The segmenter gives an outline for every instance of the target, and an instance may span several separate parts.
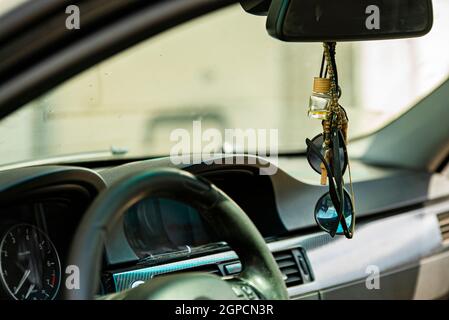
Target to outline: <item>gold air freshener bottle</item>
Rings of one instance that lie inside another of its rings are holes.
[[[328,119],[329,114],[330,110],[330,106],[332,98],[330,94],[331,84],[331,79],[327,78],[315,77],[314,79],[312,96],[311,94],[309,101],[308,117],[316,119],[324,120]]]

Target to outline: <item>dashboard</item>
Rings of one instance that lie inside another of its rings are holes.
[[[333,239],[316,228],[310,209],[323,191],[323,187],[309,183],[298,168],[308,165],[298,158],[280,163],[278,172],[272,176],[259,175],[257,164],[227,165],[196,165],[183,168],[209,180],[231,197],[247,214],[265,238],[284,277],[291,299],[329,299],[345,297],[358,298],[441,298],[449,293],[449,273],[442,266],[449,265],[449,246],[446,222],[449,218],[449,182],[444,177],[421,173],[389,170],[373,170],[356,163],[360,172],[375,172],[374,176],[355,177],[354,187],[359,198],[357,237],[350,241],[339,238]],[[100,192],[116,181],[129,174],[152,168],[171,165],[166,158],[155,161],[142,161],[119,166],[89,169],[81,166],[43,166],[0,171],[0,298],[38,300],[60,299],[66,275],[66,262],[73,236],[84,213]],[[207,272],[223,276],[238,274],[242,268],[238,257],[202,219],[198,211],[185,204],[164,198],[148,198],[132,206],[107,236],[98,295],[113,293],[137,286],[156,277],[169,273],[191,271]],[[364,284],[368,265],[376,265],[382,273],[385,289],[367,293]],[[438,195],[430,192],[429,185],[438,181]],[[404,185],[405,181],[409,184],[408,192],[397,192],[395,188]],[[438,285],[429,290],[429,282],[438,275]],[[334,252],[346,252],[345,256],[337,256]],[[373,187],[379,192],[373,194]],[[399,285],[401,290],[393,290]]]

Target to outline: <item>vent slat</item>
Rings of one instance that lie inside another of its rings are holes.
[[[442,237],[444,246],[445,245],[449,245],[449,212],[445,212],[445,213],[438,214],[437,217],[439,222],[440,230]]]
[[[287,284],[301,282],[302,278],[299,276],[289,276],[285,281]]]
[[[296,266],[296,262],[293,260],[282,260],[278,262],[278,265],[280,269],[285,268],[293,266]]]
[[[449,225],[449,217],[444,218],[440,219],[439,220],[440,226],[444,226]]]
[[[296,268],[284,268],[286,269],[282,269],[282,273],[285,275],[295,274],[298,273],[298,269]]]
[[[438,219],[443,220],[449,218],[449,212],[445,213],[442,213],[438,215]]]
[[[281,254],[276,255],[276,261],[280,261],[282,260],[289,259],[291,260],[293,258],[291,254],[287,253],[283,254],[284,253],[279,253]]]
[[[447,225],[440,226],[441,231],[442,233],[446,233],[449,232],[449,224]]]

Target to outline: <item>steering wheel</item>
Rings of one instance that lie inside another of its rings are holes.
[[[117,182],[101,193],[92,204],[83,217],[75,234],[67,264],[79,267],[79,285],[72,289],[64,288],[63,298],[77,300],[94,299],[100,280],[104,244],[108,233],[130,207],[144,198],[155,197],[167,198],[183,202],[197,209],[210,227],[236,252],[242,265],[241,274],[225,279],[206,273],[181,273],[159,276],[137,287],[103,297],[107,299],[137,299],[141,300],[158,299],[276,299],[288,299],[287,292],[282,275],[272,255],[259,231],[240,207],[222,191],[204,179],[178,169],[162,168],[131,175]]]

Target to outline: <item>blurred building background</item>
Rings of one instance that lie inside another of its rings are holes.
[[[314,136],[322,130],[319,121],[308,119],[306,113],[314,76],[318,76],[322,54],[322,45],[309,43],[287,44],[271,38],[265,32],[265,18],[248,15],[237,5],[216,12],[177,27],[132,48],[84,72],[0,122],[0,147],[2,164],[51,156],[85,152],[105,151],[112,147],[129,149],[129,155],[168,155],[173,144],[169,139],[170,133],[175,128],[192,129],[192,120],[201,120],[204,128],[245,128],[279,129],[279,152],[301,151],[305,148],[304,138]],[[433,31],[423,38],[377,42],[341,43],[337,44],[337,60],[340,82],[343,92],[341,103],[347,109],[350,119],[350,137],[371,133],[407,110],[445,80],[449,73],[449,0],[434,0],[435,21]],[[0,6],[17,0],[0,0]]]

